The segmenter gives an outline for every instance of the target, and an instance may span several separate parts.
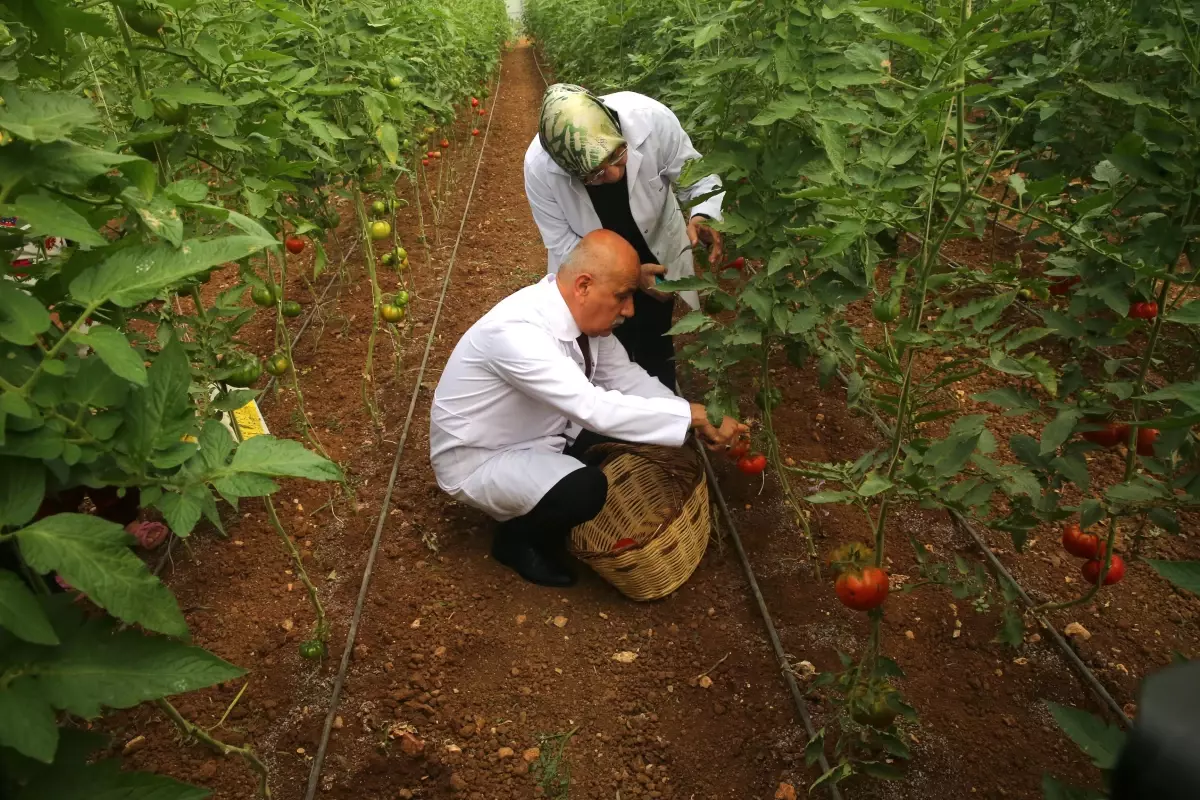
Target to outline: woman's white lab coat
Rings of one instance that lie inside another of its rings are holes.
[[[658,101],[633,92],[618,92],[601,98],[618,116],[629,148],[626,170],[632,216],[642,231],[646,244],[666,269],[665,277],[672,280],[695,274],[682,205],[722,187],[718,176],[710,175],[683,189],[677,182],[686,163],[700,157],[673,112]],[[584,184],[558,166],[535,138],[527,150],[524,163],[525,187],[530,206],[548,252],[548,273],[553,274],[584,235],[602,227]],[[690,209],[688,215],[702,214],[720,221],[722,193],[702,201]],[[698,295],[691,291],[679,293],[692,308],[698,308]]]

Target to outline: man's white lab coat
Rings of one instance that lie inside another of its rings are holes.
[[[584,357],[577,341],[581,333],[552,275],[504,299],[468,330],[455,348],[439,380],[431,408],[430,447],[432,464],[439,486],[456,499],[481,509],[500,521],[527,514],[558,481],[584,464],[563,453],[569,424],[630,442],[682,446],[691,424],[690,405],[629,360],[623,347],[613,336],[589,337],[593,366],[591,380],[584,376]]]
[[[720,177],[711,175],[684,189],[677,184],[685,163],[700,157],[673,112],[661,103],[635,92],[616,92],[600,99],[617,113],[629,148],[626,172],[632,216],[642,232],[648,247],[666,269],[665,278],[673,280],[694,274],[694,265],[681,204],[721,188]],[[548,273],[553,274],[585,234],[602,227],[584,184],[557,165],[535,137],[528,149],[524,161],[525,191],[548,253]],[[723,194],[716,194],[693,207],[688,215],[702,214],[720,221]],[[700,307],[696,292],[679,293],[692,308]]]

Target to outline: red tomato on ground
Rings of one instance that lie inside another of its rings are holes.
[[[305,248],[306,243],[304,239],[294,236],[288,236],[285,240],[285,246],[289,253],[298,254],[302,252]]]
[[[1082,438],[1106,448],[1111,448],[1122,442],[1127,440],[1129,431],[1127,425],[1121,423],[1109,422],[1100,430],[1088,431],[1081,434]]]
[[[1131,304],[1128,316],[1135,319],[1152,319],[1156,317],[1158,313],[1158,306],[1157,302],[1138,302]]]
[[[1125,573],[1125,563],[1120,556],[1113,554],[1109,570],[1103,581],[1104,585],[1112,585],[1121,581]],[[1081,568],[1082,575],[1089,584],[1094,584],[1098,581],[1103,564],[1102,557],[1084,562]]]
[[[882,604],[888,595],[889,585],[887,573],[881,568],[872,566],[861,569],[843,572],[835,581],[835,590],[840,601],[846,606],[855,610],[866,611],[873,609]]]
[[[1096,558],[1103,545],[1098,535],[1082,532],[1078,523],[1069,523],[1063,527],[1062,545],[1065,551],[1074,556],[1086,559]]]
[[[762,473],[765,469],[767,465],[767,459],[765,455],[758,453],[741,457],[737,462],[737,468],[746,475],[757,475]]]
[[[1160,434],[1159,430],[1152,428],[1139,428],[1137,432],[1136,449],[1138,455],[1147,456],[1154,456],[1154,445]]]

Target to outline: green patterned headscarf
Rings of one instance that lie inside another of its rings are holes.
[[[549,86],[544,95],[539,124],[540,143],[556,164],[573,176],[582,179],[595,170],[625,142],[617,116],[596,97],[580,86],[560,83]]]

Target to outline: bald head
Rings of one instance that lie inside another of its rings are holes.
[[[608,335],[616,325],[633,314],[632,298],[639,284],[641,273],[640,259],[634,247],[619,235],[611,231],[599,229],[584,236],[561,266],[556,277],[557,286],[581,331],[590,336]]]

